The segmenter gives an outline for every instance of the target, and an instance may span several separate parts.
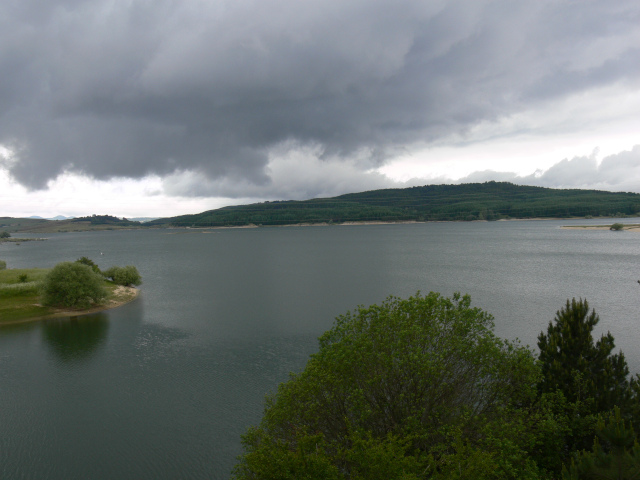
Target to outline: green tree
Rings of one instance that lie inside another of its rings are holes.
[[[620,223],[615,223],[611,225],[610,230],[619,231],[624,229],[624,225]]]
[[[337,318],[333,328],[319,338],[319,353],[312,355],[304,371],[280,386],[276,394],[268,397],[262,422],[243,436],[244,453],[234,471],[238,479],[287,478],[348,478],[371,479],[464,478],[475,479],[536,478],[537,467],[526,452],[535,446],[536,440],[527,428],[525,412],[520,408],[534,397],[539,371],[529,349],[494,337],[492,316],[470,305],[470,297],[456,294],[450,299],[433,292],[425,296],[417,295],[406,300],[390,297],[379,306],[361,307]]]
[[[608,423],[600,417],[596,430],[597,435],[591,452],[581,452],[573,459],[569,468],[563,468],[562,475],[563,480],[599,479],[622,480],[640,479],[640,448],[632,425],[627,426],[618,407],[615,407],[613,412],[608,416]]]
[[[11,234],[10,233],[6,231],[2,231],[1,233],[0,231],[0,239],[10,238],[11,236]]]
[[[6,262],[2,260],[0,260],[0,270],[2,270],[6,269]]]
[[[114,266],[104,271],[103,274],[106,278],[110,278],[116,284],[125,286],[136,285],[140,285],[142,282],[141,277],[136,267],[131,265],[123,267]]]
[[[75,262],[89,266],[94,272],[98,274],[102,274],[97,264],[92,260],[85,256],[84,256],[80,258]]]
[[[539,386],[542,392],[561,391],[570,402],[592,402],[592,413],[607,412],[617,405],[624,409],[631,401],[631,390],[628,378],[629,370],[623,353],[612,353],[615,345],[613,336],[607,331],[595,344],[592,334],[593,329],[600,320],[594,309],[590,313],[587,301],[574,299],[570,303],[567,299],[566,307],[557,312],[554,323],[550,321],[546,334],[542,333],[538,336],[539,358],[543,376]]]
[[[95,273],[89,266],[75,262],[62,262],[54,267],[47,275],[43,282],[43,303],[47,305],[80,308],[86,308],[93,304],[99,303],[106,298],[107,293],[101,276]]]

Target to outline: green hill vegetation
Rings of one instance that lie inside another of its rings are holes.
[[[149,226],[210,227],[260,225],[283,225],[356,222],[449,221],[495,220],[513,218],[558,218],[612,216],[634,216],[640,213],[640,193],[619,193],[589,190],[568,190],[516,185],[504,182],[487,182],[481,184],[443,185],[431,185],[400,189],[387,189],[300,201],[277,201],[226,207],[197,214],[160,219],[148,223]]]
[[[158,219],[144,223],[108,215],[95,215],[64,220],[53,220],[0,217],[0,231],[42,233],[158,227],[226,227],[316,224],[337,224],[355,222],[393,222],[462,221],[541,218],[620,217],[640,215],[640,194],[634,193],[570,189],[554,189],[491,181],[484,183],[453,185],[434,185],[397,189],[386,189],[347,194],[329,198],[318,198],[301,201],[268,201],[254,204],[230,206],[195,214]]]
[[[124,218],[121,219],[110,215],[93,215],[91,216],[81,217],[63,220],[53,220],[25,218],[0,217],[0,231],[31,233],[50,233],[80,231],[111,230],[120,229],[140,228],[142,223]]]

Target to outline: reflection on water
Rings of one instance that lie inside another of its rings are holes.
[[[50,350],[62,361],[74,361],[87,359],[95,353],[105,342],[109,328],[108,316],[104,312],[78,317],[52,319],[44,321],[41,329],[43,338]]]

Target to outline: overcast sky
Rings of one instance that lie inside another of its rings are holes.
[[[0,216],[65,215],[169,216],[267,199],[302,199],[388,187],[495,180],[546,186],[640,192],[640,3],[636,0],[364,0],[3,0],[0,4]]]

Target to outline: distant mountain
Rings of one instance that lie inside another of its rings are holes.
[[[278,201],[227,207],[195,214],[154,220],[144,225],[150,226],[157,225],[191,227],[262,225],[279,225],[309,223],[428,221],[454,221],[495,220],[511,218],[560,218],[598,216],[634,216],[640,214],[640,194],[591,190],[559,189],[515,185],[508,182],[493,182],[453,185],[431,185],[399,189],[387,189],[348,194],[330,198],[319,198],[302,201]]]
[[[122,219],[108,215],[93,215],[85,217],[48,220],[40,218],[22,218],[0,217],[0,226],[5,227],[11,232],[50,233],[77,231],[112,230],[120,229],[143,228],[141,223],[123,218]]]
[[[66,220],[76,218],[74,217],[67,217],[60,215],[57,216],[52,218],[46,218],[46,220]],[[43,217],[34,215],[27,218],[34,219],[45,220],[45,218]]]
[[[159,217],[135,217],[137,218],[132,218],[128,220],[139,222],[142,223],[144,223],[159,219],[157,218]]]

